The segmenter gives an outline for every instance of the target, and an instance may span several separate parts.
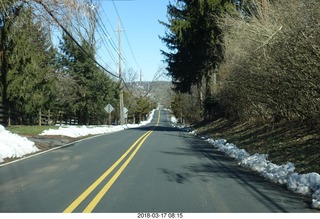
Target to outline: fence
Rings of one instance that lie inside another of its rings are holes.
[[[30,117],[22,116],[18,113],[13,111],[8,110],[7,108],[0,103],[0,125],[6,126],[17,125],[40,125],[38,126],[47,125],[79,125],[79,120],[75,116],[69,115],[62,111],[55,111],[53,112],[49,110],[45,111],[40,109],[35,115]],[[89,120],[89,124],[92,125],[98,125],[107,124],[107,117],[104,122],[94,117],[90,117]],[[128,119],[128,123],[132,120]]]
[[[7,124],[8,113],[7,112],[4,106],[0,103],[0,123],[1,125],[6,126]]]
[[[78,119],[76,118],[67,118],[64,116],[64,112],[60,111],[56,112],[57,113],[52,113],[50,110],[43,112],[40,110],[39,111],[39,125],[78,125],[79,123]]]
[[[15,114],[14,112],[9,114],[7,109],[0,103],[0,125],[6,126],[15,125],[22,125],[20,124],[29,125],[33,125],[37,124],[41,126],[42,125],[78,125],[79,123],[78,119],[76,118],[66,118],[66,117],[62,111],[57,112],[53,113],[50,110],[46,111],[41,111],[40,109],[37,118],[33,118],[33,121],[37,121],[36,123],[32,122],[26,122],[25,118],[20,117],[20,116]]]

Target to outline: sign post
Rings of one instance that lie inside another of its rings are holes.
[[[127,125],[128,111],[128,110],[125,106],[123,109],[124,117],[126,123]]]
[[[112,105],[110,104],[106,104],[108,105],[104,108],[105,110],[109,115],[109,123],[107,124],[111,125],[111,113],[114,109]]]

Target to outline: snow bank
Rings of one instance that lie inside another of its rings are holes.
[[[51,129],[45,130],[39,135],[56,135],[67,136],[73,138],[75,138],[90,135],[94,135],[108,133],[124,130],[126,128],[123,126],[63,126],[56,129]]]
[[[177,121],[176,117],[172,116],[171,117],[171,122],[173,123],[177,123]]]
[[[244,150],[236,147],[236,145],[228,143],[225,139],[214,140],[212,139],[207,139],[206,141],[217,147],[219,151],[222,151],[231,157],[235,158],[238,162],[239,165],[250,169],[257,172],[262,176],[268,180],[272,182],[282,184],[286,184],[288,189],[294,192],[307,195],[312,194],[312,207],[316,208],[320,208],[320,176],[318,173],[300,174],[294,172],[295,168],[291,162],[281,165],[277,165],[267,160],[268,155],[264,154],[255,154],[251,155]]]
[[[223,152],[237,161],[239,165],[257,172],[263,177],[268,180],[275,183],[283,184],[287,185],[288,189],[294,192],[306,195],[312,195],[312,207],[320,209],[320,175],[317,173],[299,174],[294,172],[295,168],[293,163],[287,162],[286,164],[280,165],[273,164],[272,162],[268,161],[268,155],[264,154],[255,154],[251,155],[244,150],[245,149],[240,149],[235,145],[231,143],[227,143],[227,140],[223,139],[218,139],[216,140],[202,136],[200,136],[194,131],[189,133],[195,135],[203,139],[204,139],[218,149],[218,150]],[[174,124],[172,125],[179,128],[182,128],[175,125],[175,120],[171,118],[171,120]]]
[[[155,110],[154,108],[149,114],[148,117],[149,118],[145,121],[139,122],[141,123],[137,125],[135,124],[128,124],[128,127],[131,128],[142,126],[150,123],[153,118]]]
[[[24,137],[12,133],[8,131],[2,126],[0,124],[0,163],[4,162],[3,158],[12,158],[21,157],[27,154],[33,153],[39,151],[33,142]],[[143,121],[139,124],[130,124],[123,126],[69,126],[59,127],[59,129],[51,129],[43,131],[40,135],[57,135],[68,136],[73,138],[90,135],[94,135],[114,132],[123,130],[125,129],[138,127],[150,123],[153,117],[155,110],[152,110],[149,115],[147,120]]]
[[[5,129],[4,127],[0,125],[0,163],[4,162],[3,158],[13,158],[22,157],[27,154],[33,153],[39,151],[39,149],[35,146],[34,142],[30,141],[25,137],[22,137],[16,134],[14,134],[6,130]]]
[[[238,162],[239,165],[250,169],[257,172],[266,179],[275,183],[286,184],[288,189],[294,192],[307,195],[312,194],[312,207],[320,209],[320,176],[318,173],[300,174],[294,172],[295,168],[291,162],[287,162],[287,164],[279,165],[274,164],[267,160],[268,155],[264,154],[255,154],[251,155],[247,153],[244,149],[239,149],[233,144],[228,143],[225,139],[214,140],[212,139],[207,139],[206,141],[217,147],[219,151],[222,151],[231,157],[235,158]]]
[[[226,140],[222,139],[219,140],[207,139],[208,142],[214,145],[216,145],[217,148],[218,146],[219,151],[221,151],[228,155],[229,156],[237,160],[241,160],[246,158],[250,156],[244,149],[238,149],[235,144],[230,143],[226,143]]]
[[[124,129],[133,128],[139,127],[147,124],[150,123],[153,117],[154,113],[155,110],[152,110],[149,115],[147,120],[145,121],[140,122],[140,124],[131,124],[120,126],[122,125],[112,126],[62,126],[57,129],[49,129],[44,131],[39,135],[58,135],[67,136],[73,138],[81,137],[90,135],[94,135],[111,133],[124,130]]]

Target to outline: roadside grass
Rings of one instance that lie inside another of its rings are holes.
[[[11,127],[6,127],[7,130],[13,133],[14,133],[25,136],[34,136],[38,135],[44,131],[44,130],[51,129],[57,129],[60,127],[52,126],[9,126]]]
[[[214,139],[224,138],[230,143],[234,143],[238,148],[245,149],[248,153],[253,154],[255,153],[268,154],[268,159],[272,162],[279,165],[284,164],[289,161],[295,164],[296,170],[297,172],[302,173],[315,172],[320,173],[320,125],[313,124],[308,122],[295,121],[287,122],[283,122],[272,124],[251,124],[248,122],[235,122],[224,119],[220,119],[213,121],[204,123],[200,123],[194,126],[194,129],[196,129],[197,133],[208,136]]]

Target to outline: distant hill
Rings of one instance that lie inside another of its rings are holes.
[[[154,82],[146,81],[142,81],[140,86],[140,82],[133,82],[128,85],[134,94],[137,95],[147,96],[154,100],[158,103],[160,103],[165,106],[168,107],[170,106],[171,96],[173,94],[172,89],[172,83],[169,81],[152,81]]]

